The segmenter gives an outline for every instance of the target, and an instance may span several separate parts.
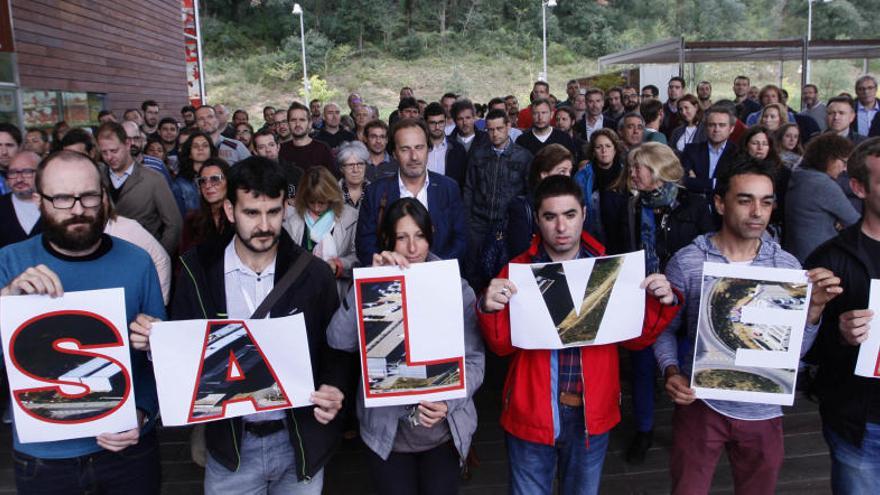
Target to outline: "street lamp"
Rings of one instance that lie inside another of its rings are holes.
[[[539,80],[544,81],[548,81],[547,56],[547,30],[546,13],[547,7],[556,7],[557,3],[556,0],[542,0],[542,13],[543,35],[543,70],[539,77]]]
[[[310,99],[310,83],[307,74],[307,67],[305,46],[304,29],[303,10],[299,3],[294,3],[292,13],[294,15],[299,16],[301,37],[302,66],[303,68],[303,78],[305,101],[307,106]]]
[[[809,59],[809,44],[811,39],[812,25],[812,9],[813,5],[816,1],[820,1],[823,3],[828,3],[833,0],[807,0],[808,4],[808,13],[807,38],[807,59],[805,71],[806,71],[806,75],[805,79],[807,83],[812,82],[810,78],[811,74],[811,63]]]

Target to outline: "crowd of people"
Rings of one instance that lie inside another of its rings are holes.
[[[382,494],[457,494],[462,471],[474,456],[470,443],[478,424],[473,398],[484,377],[487,351],[506,358],[501,425],[505,432],[511,494],[551,493],[555,478],[560,493],[598,493],[610,430],[621,421],[618,348],[630,353],[634,425],[625,461],[643,463],[653,443],[655,388],[659,380],[675,405],[669,470],[674,494],[708,493],[722,449],[728,452],[736,494],[773,494],[783,460],[782,410],[779,406],[697,399],[690,384],[703,261],[805,270],[813,286],[802,348],[832,459],[831,483],[834,493],[872,493],[880,472],[880,383],[853,374],[859,344],[867,338],[873,315],[868,309],[869,280],[880,277],[880,137],[876,79],[866,74],[855,82],[855,93],[821,98],[815,85],[803,87],[801,112],[788,107],[786,91],[772,84],[757,89],[745,75],[733,80],[734,100],[713,100],[711,83],[702,80],[691,94],[684,78],[670,78],[664,102],[656,85],[595,88],[568,81],[565,100],[554,97],[547,82],[535,82],[527,106],[508,94],[480,104],[450,92],[431,102],[402,87],[398,107],[386,121],[356,93],[349,94],[346,107],[317,100],[264,108],[259,129],[248,113],[218,105],[186,106],[175,116],[151,99],[119,116],[103,110],[96,130],[57,124],[49,131],[0,123],[0,293],[60,295],[67,291],[125,287],[139,423],[135,429],[76,440],[12,444],[19,493],[158,493],[162,473],[155,425],[161,422],[148,352],[151,325],[162,320],[250,318],[304,313],[314,378],[313,407],[265,412],[209,423],[192,447],[205,449],[205,493],[322,493],[324,470],[344,434],[355,430],[366,446],[373,485]],[[408,265],[445,259],[459,260],[465,333],[467,398],[365,409],[358,387],[357,325],[351,270],[359,266]],[[518,289],[507,277],[508,262],[539,263],[641,251],[645,252],[646,309],[641,337],[620,344],[528,351],[512,345],[509,304]]]

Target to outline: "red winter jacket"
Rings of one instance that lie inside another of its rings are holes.
[[[502,311],[488,314],[478,310],[481,329],[487,345],[492,351],[501,356],[512,355],[504,387],[501,424],[505,431],[521,439],[552,446],[555,442],[554,408],[558,406],[558,397],[553,397],[551,389],[551,350],[529,350],[514,348],[511,342],[509,306]],[[586,430],[590,436],[607,432],[620,421],[619,401],[620,393],[617,344],[580,347],[583,377]],[[683,300],[681,294],[677,293],[678,305],[663,307],[656,298],[647,296],[642,336],[619,344],[628,349],[639,350],[651,345],[677,313]],[[510,261],[514,263],[530,263],[537,255],[541,237],[535,236],[529,249]],[[582,245],[594,256],[605,255],[605,248],[587,233],[582,233]],[[505,265],[497,278],[508,278],[508,269]]]

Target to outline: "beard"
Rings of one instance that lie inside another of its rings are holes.
[[[260,253],[267,252],[274,248],[278,244],[280,237],[280,233],[277,234],[271,231],[258,231],[246,238],[239,234],[239,238],[244,246],[251,251],[255,253]],[[264,247],[256,245],[253,241],[256,238],[262,238],[265,237],[272,237],[272,243]]]
[[[82,251],[92,247],[99,242],[107,221],[105,209],[101,206],[92,217],[85,215],[80,215],[58,222],[48,213],[42,210],[43,228],[43,235],[50,243],[66,251]],[[86,228],[71,231],[68,227],[74,225],[85,225]]]

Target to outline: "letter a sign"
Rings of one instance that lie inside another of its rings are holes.
[[[164,425],[172,426],[211,421],[256,413],[310,405],[309,397],[314,388],[304,318],[300,314],[284,318],[255,320],[190,320],[153,324],[150,340],[154,369]]]
[[[24,443],[59,440],[95,436],[101,433],[124,431],[136,427],[136,417],[123,289],[105,290],[67,293],[61,298],[52,299],[47,296],[11,296],[0,298],[0,329],[13,406],[12,410],[19,439]]]

